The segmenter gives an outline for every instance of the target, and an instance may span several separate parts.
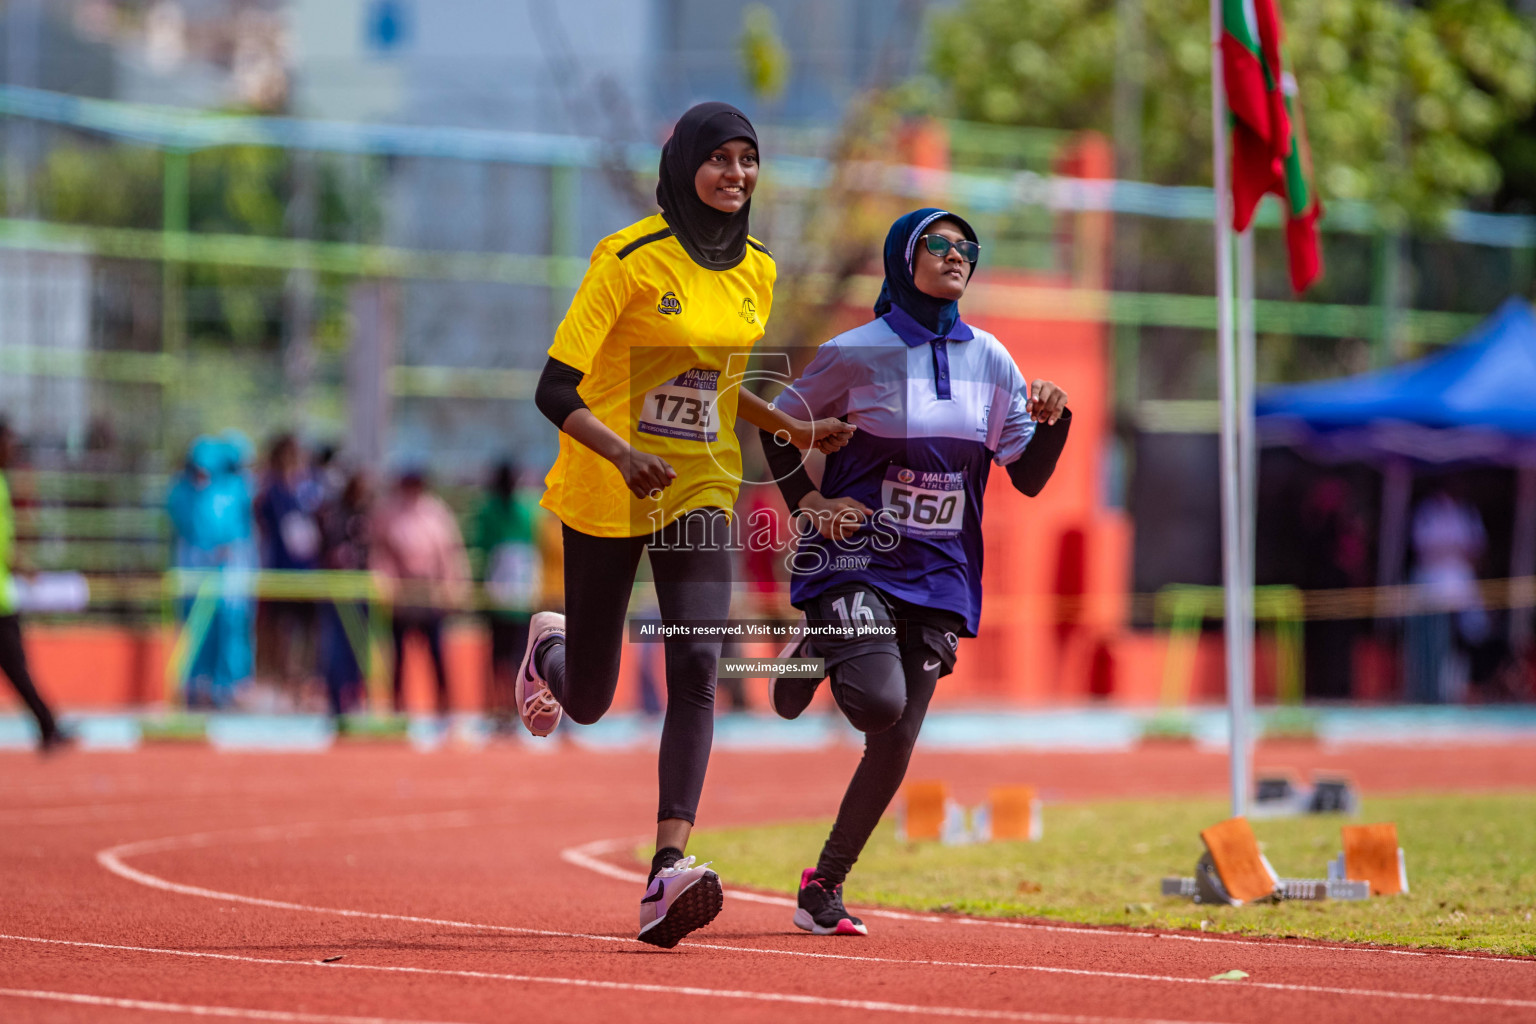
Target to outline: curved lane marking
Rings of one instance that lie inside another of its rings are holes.
[[[675,996],[681,995],[828,1008],[937,1017],[1022,1022],[1026,1024],[1219,1024],[1211,1021],[1111,1017],[923,1005],[811,995],[586,979],[398,966],[331,963],[264,958],[20,936],[0,935],[0,939],[259,964],[451,977]],[[323,1018],[327,1021],[356,1021],[360,1018]],[[271,1019],[298,1020],[297,1016]]]
[[[639,941],[625,936],[580,933],[327,907],[249,896],[175,883],[125,865],[121,857],[173,849],[205,847],[225,838],[279,839],[318,835],[321,831],[361,834],[405,828],[465,827],[485,822],[464,811],[363,820],[340,824],[312,823],[290,826],[269,826],[196,834],[125,844],[98,852],[97,859],[108,871],[147,887],[203,898],[295,911],[380,920],[392,920],[505,933],[624,943]],[[986,963],[905,959],[811,952],[689,941],[688,948],[824,960],[951,968],[1001,970],[1174,984],[1225,985],[1205,977],[1186,977],[1024,964]],[[1282,991],[1536,1009],[1536,1001],[1318,986],[1276,982],[1245,981],[1246,987]],[[591,851],[629,844],[635,840],[602,840],[562,852],[562,857],[574,864],[582,864],[582,856],[603,868],[600,873],[627,881],[644,876],[592,858]],[[763,902],[793,905],[787,898],[735,892]],[[881,912],[916,920],[945,922],[946,918]],[[1099,929],[1061,929],[1090,934],[1106,934]]]
[[[1536,958],[1501,955],[1476,955],[1430,950],[1405,950],[1373,946],[1312,943],[1277,943],[1258,940],[1105,927],[1059,925],[969,917],[943,916],[875,908],[861,908],[860,913],[867,916],[906,921],[1128,938],[1157,939],[1251,947],[1258,946],[1279,946],[1287,949],[1380,954],[1503,963],[1536,964]],[[599,858],[620,852],[647,841],[644,837],[631,839],[612,839],[598,840],[563,850],[560,857],[567,862],[616,880],[637,884],[646,882],[645,873],[619,867]],[[796,908],[798,901],[785,897],[726,887],[733,899]]]
[[[177,836],[118,845],[97,852],[96,861],[109,872],[146,887],[213,900],[280,909],[366,919],[389,920],[547,937],[569,937],[611,942],[636,941],[623,937],[547,930],[311,905],[244,895],[176,883],[126,865],[123,857],[180,849],[201,848],[229,839],[279,839],[300,838],[338,831],[353,834],[467,826],[485,823],[461,811],[455,812],[360,820],[338,826],[328,823],[310,823],[288,826],[267,826]]]
[[[293,1024],[444,1024],[436,1022],[392,1018],[313,1014],[309,1013],[175,1003],[53,991],[0,988],[0,997],[24,998],[114,1008],[184,1014],[198,1016],[277,1021]]]

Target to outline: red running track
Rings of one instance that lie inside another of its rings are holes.
[[[131,1023],[202,1016],[292,1024],[697,1021],[991,1020],[1053,1022],[1383,1022],[1536,1020],[1536,960],[867,912],[869,939],[819,939],[794,930],[782,900],[730,891],[721,918],[670,952],[633,941],[639,884],[623,838],[649,832],[654,804],[654,755],[524,745],[473,753],[359,747],[318,754],[243,755],[158,747],[130,754],[76,754],[45,761],[19,754],[0,755],[0,1022]],[[1192,749],[1117,753],[919,754],[915,776],[941,774],[961,787],[1029,780],[1057,799],[1224,792],[1225,759]],[[716,753],[700,820],[725,825],[832,815],[856,750],[789,754]],[[1263,752],[1259,762],[1350,770],[1368,792],[1536,786],[1536,746]],[[1237,966],[1251,974],[1244,982],[1210,982],[1210,976]]]

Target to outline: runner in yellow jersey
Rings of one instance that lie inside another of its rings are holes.
[[[741,456],[735,431],[737,415],[804,448],[836,449],[846,443],[852,429],[835,419],[799,421],[780,413],[740,385],[746,362],[771,312],[775,267],[769,251],[748,235],[749,202],[759,173],[756,132],[743,113],[724,103],[705,103],[686,111],[663,148],[656,200],[662,211],[602,240],[555,339],[535,397],[539,408],[561,431],[559,456],[547,479],[543,504],[563,522],[565,613],[539,612],[530,622],[530,639],[516,679],[516,699],[523,722],[536,737],[550,734],[565,714],[585,725],[603,716],[615,695],[629,597],[640,555],[648,551],[663,621],[718,622],[728,615],[731,593],[731,510],[741,477]],[[640,909],[640,939],[667,948],[716,917],[724,900],[717,875],[684,854],[702,788],[712,737],[718,640],[676,637],[666,640],[667,705],[659,754],[660,800],[655,858]]]

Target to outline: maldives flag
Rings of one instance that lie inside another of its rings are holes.
[[[1322,265],[1316,224],[1322,212],[1311,186],[1310,154],[1294,100],[1295,83],[1284,70],[1280,47],[1281,24],[1274,0],[1221,0],[1223,23],[1221,45],[1226,97],[1232,117],[1232,181],[1234,229],[1246,230],[1264,194],[1275,193],[1287,204],[1287,239],[1293,288],[1299,293],[1320,275]]]
[[[1291,129],[1280,85],[1280,23],[1272,0],[1222,0],[1223,31],[1221,42],[1223,73],[1228,106],[1232,116],[1232,180],[1235,230],[1246,230],[1262,197],[1268,193],[1284,194],[1283,162],[1291,148]]]
[[[1299,294],[1321,275],[1322,263],[1317,224],[1323,211],[1311,181],[1313,171],[1301,108],[1297,99],[1294,79],[1287,73],[1284,80],[1287,111],[1295,127],[1293,145],[1284,162],[1287,214],[1286,231],[1290,276],[1294,291]]]

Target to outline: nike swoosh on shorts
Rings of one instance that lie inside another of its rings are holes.
[[[925,662],[923,666],[923,671],[930,671],[940,666],[941,662],[937,659],[930,662]]]

